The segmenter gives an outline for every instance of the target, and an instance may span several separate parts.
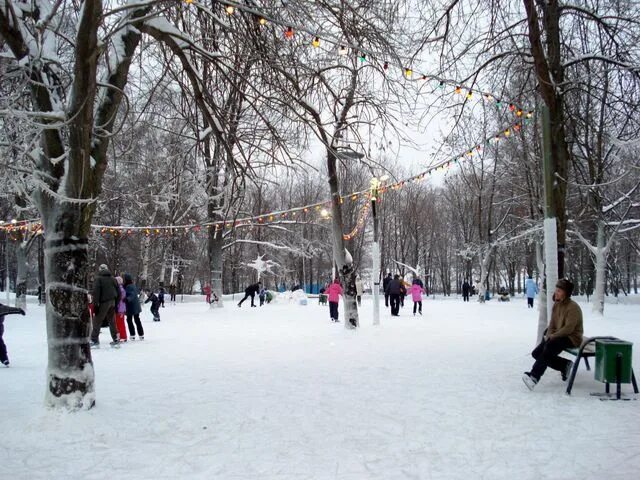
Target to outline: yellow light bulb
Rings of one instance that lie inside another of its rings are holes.
[[[233,6],[229,5],[228,4],[225,8],[225,10],[228,15],[232,15],[233,14],[235,10]]]
[[[406,78],[411,79],[413,73],[412,69],[408,68],[405,68],[405,74]]]
[[[320,41],[319,37],[315,37],[313,41],[312,40],[312,45],[314,48],[318,48],[320,45]]]

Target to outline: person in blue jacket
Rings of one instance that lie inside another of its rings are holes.
[[[530,274],[525,285],[525,291],[527,298],[528,308],[534,308],[534,300],[536,295],[539,291],[536,282],[532,278]]]
[[[129,332],[129,336],[130,340],[136,340],[136,329],[140,340],[144,340],[144,332],[140,318],[141,309],[139,297],[139,290],[133,282],[131,274],[125,273],[124,275],[124,279],[126,311],[126,316]],[[135,321],[135,328],[134,325],[134,319]]]

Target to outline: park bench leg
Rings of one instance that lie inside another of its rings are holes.
[[[634,393],[638,394],[639,393],[638,387],[633,369],[632,368],[631,374],[632,384],[634,389]]]
[[[590,365],[588,359],[588,357],[584,356],[586,357],[583,357],[587,371],[588,371],[592,370],[590,369]]]
[[[574,362],[571,373],[568,380],[568,384],[567,386],[566,393],[570,395],[574,381],[579,365],[579,357],[576,362]],[[586,356],[585,359],[586,361]]]

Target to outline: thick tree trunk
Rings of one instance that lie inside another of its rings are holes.
[[[142,271],[140,275],[140,286],[143,291],[147,287],[148,277],[150,258],[150,253],[151,239],[147,234],[142,241]]]
[[[359,326],[355,282],[356,273],[351,256],[347,260],[347,252],[344,245],[343,230],[342,211],[338,183],[336,164],[336,156],[328,151],[327,158],[329,181],[332,203],[332,225],[333,247],[333,255],[344,290],[343,289],[344,304],[345,328],[353,329]]]
[[[540,292],[538,300],[538,323],[536,341],[537,346],[542,340],[544,332],[546,329],[548,324],[547,309],[547,285],[545,281],[540,289]],[[537,266],[539,272],[545,272],[545,267],[542,247],[539,243],[535,243],[535,250]]]
[[[560,23],[560,12],[557,0],[551,0],[547,2],[538,2],[543,12],[542,20],[543,30],[540,27],[540,21],[534,0],[523,0],[527,15],[528,31],[531,53],[538,82],[538,89],[548,109],[551,137],[550,148],[552,169],[561,179],[554,179],[553,190],[553,215],[556,219],[557,254],[558,278],[562,278],[564,274],[566,234],[567,223],[566,212],[566,202],[567,186],[566,181],[562,180],[567,178],[569,154],[565,128],[566,122],[561,88],[564,84],[564,69],[561,58]],[[545,36],[544,41],[546,51],[543,46],[543,31]]]
[[[208,242],[208,260],[212,293],[218,297],[218,301],[217,304],[212,303],[211,307],[223,308],[223,303],[222,297],[223,291],[223,281],[222,277],[223,265],[223,248],[224,242],[222,229],[218,230],[213,227],[209,229]]]
[[[23,239],[18,245],[16,249],[17,276],[16,279],[16,286],[15,307],[25,309],[26,311],[27,305],[26,301],[27,289],[28,265],[27,258],[29,243],[27,240]]]
[[[88,309],[86,283],[88,259],[88,242],[86,234],[77,225],[81,224],[78,218],[78,208],[69,204],[69,209],[57,215],[53,214],[46,215],[46,225],[45,232],[51,232],[45,239],[45,261],[47,298],[48,367],[47,371],[48,383],[46,402],[49,406],[66,407],[71,409],[90,408],[95,404],[94,373],[89,342],[91,324]],[[57,206],[62,210],[64,206]]]
[[[490,272],[490,265],[493,251],[494,247],[490,245],[486,252],[480,252],[480,267],[481,265],[480,278],[478,284],[478,301],[484,304],[487,290],[487,284]]]

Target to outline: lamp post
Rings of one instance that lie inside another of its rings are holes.
[[[370,180],[370,191],[371,207],[373,222],[373,243],[372,250],[373,270],[372,274],[373,284],[373,298],[374,302],[373,309],[373,325],[380,325],[379,291],[380,287],[381,265],[380,250],[378,240],[378,222],[376,205],[384,182],[389,178],[386,174],[379,179],[375,177]]]

